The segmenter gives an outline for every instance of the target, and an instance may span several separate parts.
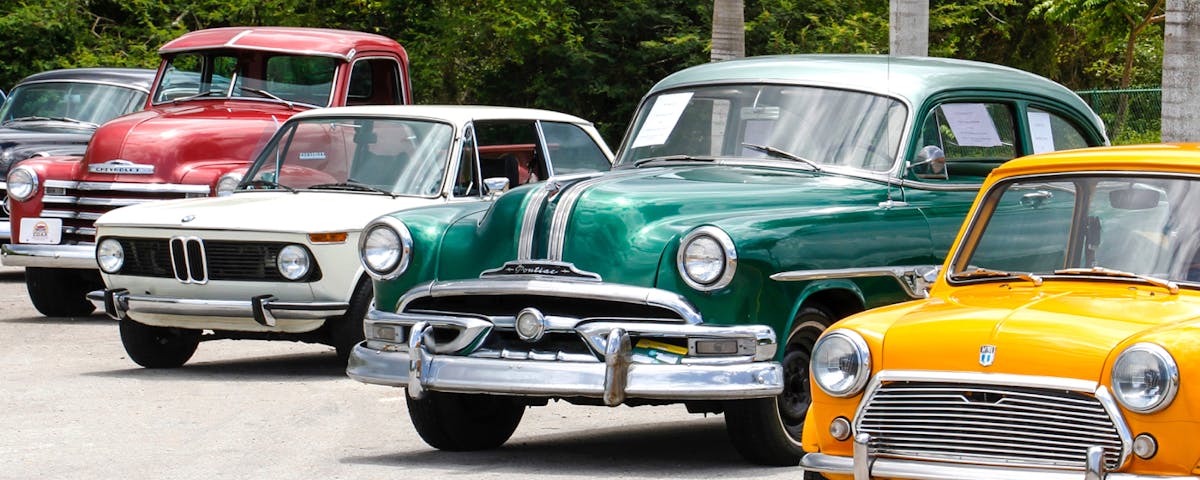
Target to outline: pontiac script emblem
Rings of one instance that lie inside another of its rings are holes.
[[[154,173],[155,165],[136,164],[130,161],[122,159],[114,159],[106,162],[88,165],[88,169],[89,173],[120,174],[149,175]]]
[[[481,277],[509,275],[534,275],[564,277],[571,277],[588,280],[601,280],[600,275],[579,270],[569,263],[544,261],[506,262],[502,267],[482,272]]]
[[[980,365],[986,367],[992,365],[995,358],[996,346],[992,345],[984,345],[980,347],[979,361]]]

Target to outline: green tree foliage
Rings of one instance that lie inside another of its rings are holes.
[[[0,0],[0,88],[7,88],[26,75],[53,68],[88,66],[156,66],[158,46],[185,32],[205,28],[240,25],[275,25],[337,28],[370,32],[398,39],[409,51],[415,98],[420,103],[475,103],[546,108],[568,112],[595,121],[614,148],[644,91],[669,73],[709,60],[713,1],[681,0],[195,0]],[[1042,74],[1078,89],[1115,86],[1119,83],[1122,49],[1130,18],[1139,18],[1151,4],[1141,0],[931,0],[929,54],[1001,63]],[[888,0],[745,0],[746,55],[793,53],[886,53],[888,46]],[[1161,26],[1150,23],[1137,35],[1134,84],[1157,82],[1161,52]]]

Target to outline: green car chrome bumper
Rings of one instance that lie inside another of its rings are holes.
[[[396,314],[372,310],[365,323],[368,341],[359,344],[352,353],[346,371],[351,378],[365,383],[407,387],[410,397],[419,398],[425,390],[451,392],[556,397],[601,397],[607,405],[620,405],[627,398],[670,400],[731,400],[773,396],[782,393],[783,374],[781,365],[772,359],[776,349],[774,332],[766,326],[715,326],[628,321],[610,321],[575,324],[569,328],[590,346],[591,353],[494,350],[474,348],[495,331],[512,327],[480,318],[429,314]],[[740,345],[737,354],[708,357],[681,356],[672,363],[662,363],[638,353],[635,338],[654,338],[728,340]],[[441,330],[458,332],[449,341]],[[380,340],[381,331],[393,336],[390,341]]]

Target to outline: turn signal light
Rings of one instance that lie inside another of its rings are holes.
[[[340,243],[346,241],[348,234],[347,232],[328,232],[326,233],[311,233],[308,235],[309,239],[312,243]]]

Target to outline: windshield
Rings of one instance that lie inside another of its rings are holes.
[[[804,86],[754,84],[711,86],[665,92],[650,98],[641,106],[618,161],[618,165],[631,165],[645,159],[676,156],[700,157],[791,158],[798,157],[820,165],[839,165],[874,171],[887,171],[894,165],[907,114],[907,108],[897,99],[860,92]]]
[[[434,196],[440,193],[453,140],[453,128],[448,124],[415,120],[364,118],[319,118],[289,123],[274,136],[271,142],[248,171],[240,189],[314,189],[379,190],[397,195]]]
[[[137,90],[113,85],[77,82],[42,82],[22,85],[14,89],[7,100],[0,109],[0,123],[25,119],[33,121],[50,119],[69,122],[83,122],[80,126],[93,128],[118,116],[138,110],[144,106],[146,94]]]
[[[1193,178],[1093,174],[1089,176],[1063,176],[1019,179],[998,185],[980,202],[980,218],[973,223],[966,237],[967,248],[957,256],[949,277],[962,279],[994,276],[998,273],[1031,273],[1037,275],[1070,274],[1111,274],[1115,272],[1180,282],[1200,282],[1200,180]]]
[[[168,58],[166,68],[155,91],[154,103],[209,98],[250,98],[264,100],[301,103],[314,106],[326,106],[330,104],[332,87],[339,61],[330,57],[273,54],[249,51],[208,51],[200,53],[184,53]]]

